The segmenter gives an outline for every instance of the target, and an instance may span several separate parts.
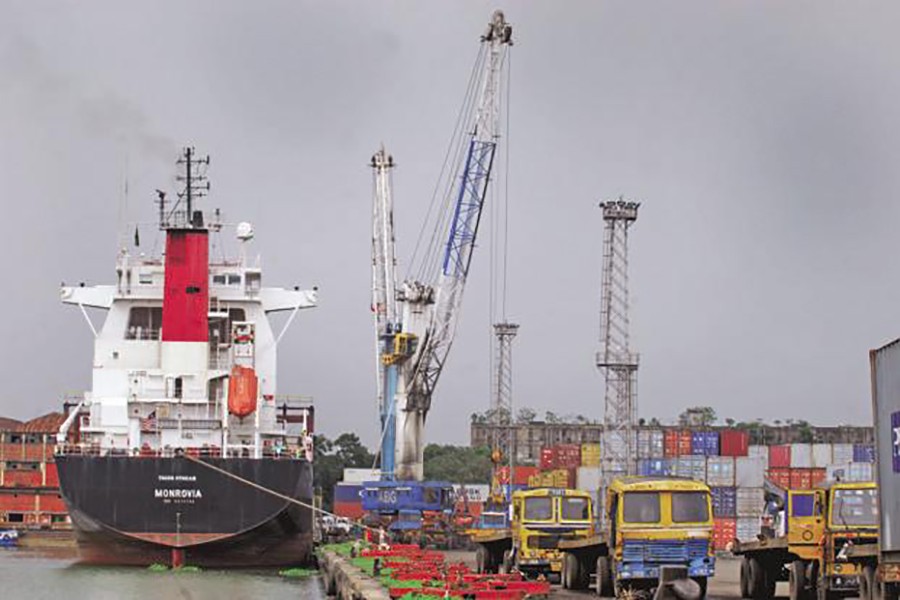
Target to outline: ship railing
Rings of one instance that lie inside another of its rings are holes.
[[[233,446],[228,448],[224,453],[221,447],[213,445],[194,447],[174,448],[169,446],[162,448],[154,448],[147,446],[129,449],[121,448],[101,448],[99,444],[91,443],[81,443],[75,444],[70,443],[56,445],[56,455],[101,456],[126,456],[144,458],[188,456],[198,458],[220,458],[224,456],[235,458],[253,456],[253,447],[245,445],[237,447]],[[264,447],[261,452],[263,457],[269,459],[294,459],[308,457],[308,453],[303,447],[296,445]]]

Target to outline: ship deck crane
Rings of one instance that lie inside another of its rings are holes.
[[[424,426],[437,382],[446,362],[457,328],[463,296],[493,168],[499,138],[503,77],[512,30],[499,9],[494,14],[481,40],[481,48],[474,68],[448,158],[446,193],[440,210],[436,211],[434,233],[422,258],[418,275],[407,279],[398,287],[395,277],[394,243],[390,171],[394,161],[381,150],[371,160],[375,176],[375,199],[373,235],[373,308],[375,313],[380,416],[382,424],[381,460],[384,479],[419,481],[423,479]]]

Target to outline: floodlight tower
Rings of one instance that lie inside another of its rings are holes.
[[[512,484],[514,455],[512,405],[512,341],[515,337],[519,328],[518,324],[502,322],[493,325],[496,342],[496,369],[494,376],[490,413],[492,460],[494,464],[494,475],[492,479],[492,497],[498,501],[504,494],[500,474],[504,466],[508,467],[508,483]],[[511,491],[511,486],[505,488]],[[510,501],[506,496],[505,501]]]
[[[629,345],[628,230],[637,218],[639,203],[620,199],[600,203],[605,223],[603,245],[603,260],[601,294],[600,350],[596,357],[596,364],[605,377],[604,437],[601,444],[601,461],[604,487],[614,476],[635,474],[636,442],[634,428],[637,412],[637,381],[638,355],[632,352]]]

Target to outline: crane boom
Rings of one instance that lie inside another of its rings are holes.
[[[449,230],[446,234],[440,273],[435,286],[411,280],[403,283],[398,296],[402,311],[402,328],[408,337],[395,352],[398,375],[396,394],[396,445],[395,466],[398,479],[421,480],[423,476],[423,433],[425,419],[431,405],[432,395],[445,363],[456,332],[464,290],[492,171],[499,133],[502,71],[508,50],[512,43],[512,28],[505,20],[503,13],[498,10],[493,15],[486,32],[481,39],[485,51],[484,58],[476,68],[477,95],[471,122],[466,123],[465,158],[458,176],[452,182]]]

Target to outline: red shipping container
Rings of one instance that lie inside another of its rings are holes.
[[[684,430],[679,433],[678,444],[678,456],[688,456],[692,455],[692,432],[688,430]]]
[[[3,478],[3,486],[6,487],[32,488],[41,487],[42,483],[42,474],[40,470],[20,470],[5,470]]]
[[[0,459],[7,461],[20,461],[24,459],[23,443],[5,443],[0,445]]]
[[[353,519],[357,519],[363,516],[362,502],[335,502],[333,513],[339,516]]]
[[[790,473],[790,489],[795,490],[806,490],[812,488],[811,479],[811,469],[792,469]]]
[[[791,485],[791,470],[788,468],[770,468],[767,473],[767,478],[776,485],[785,490],[790,489]]]
[[[815,487],[820,485],[825,482],[827,476],[826,469],[822,468],[815,468],[810,470],[811,476],[811,487]]]
[[[713,539],[714,548],[718,550],[723,550],[727,549],[728,544],[732,542],[736,537],[736,519],[732,518],[714,518]]]
[[[665,430],[664,435],[664,456],[668,458],[679,456],[679,432],[674,430]]]
[[[769,457],[768,464],[769,468],[789,468],[791,465],[791,445],[782,445],[778,446],[769,446]]]
[[[34,511],[36,508],[36,495],[25,493],[14,493],[8,492],[0,492],[0,511],[14,511],[18,512],[27,511]]]
[[[513,485],[527,485],[529,477],[533,476],[539,472],[539,468],[532,466],[515,466],[513,473]]]
[[[555,468],[555,454],[553,448],[547,447],[541,449],[540,464],[540,468],[543,470],[551,470]]]
[[[574,444],[562,444],[553,447],[555,468],[576,468],[581,465],[581,449],[580,445]]]
[[[59,481],[57,465],[54,463],[46,463],[45,468],[45,478],[44,485],[48,487],[59,488]]]
[[[748,456],[749,446],[749,432],[738,430],[723,430],[720,435],[720,456],[743,457]]]
[[[60,495],[56,494],[42,494],[37,497],[39,501],[38,510],[42,512],[55,513],[66,513],[67,511],[65,504]]]

